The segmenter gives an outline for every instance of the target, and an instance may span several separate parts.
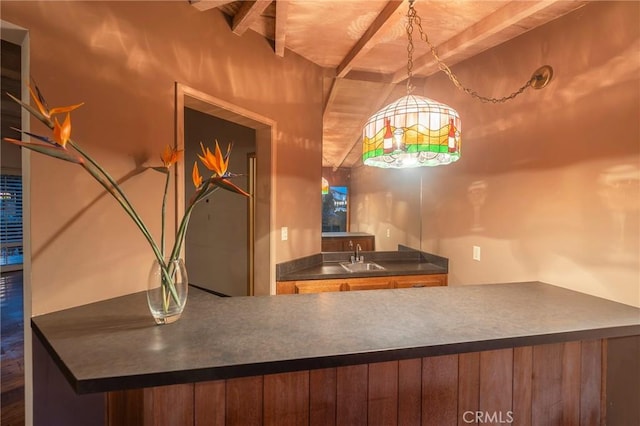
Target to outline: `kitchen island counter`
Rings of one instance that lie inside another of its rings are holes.
[[[333,367],[572,341],[640,335],[640,309],[539,282],[405,289],[382,292],[360,292],[223,298],[192,288],[182,318],[174,324],[156,326],[147,309],[144,292],[39,316],[32,318],[32,328],[77,393],[100,392]]]
[[[89,424],[78,420],[78,413],[87,409],[87,397],[94,401],[91,424],[151,424],[158,425],[243,424],[269,425],[466,424],[478,414],[487,419],[513,420],[513,424],[640,424],[637,407],[640,385],[631,378],[640,370],[640,309],[538,282],[271,296],[221,298],[192,287],[182,318],[172,325],[156,326],[148,311],[144,292],[34,317],[31,325],[48,363],[36,365],[49,379],[57,366],[67,380],[56,373],[56,390],[38,394],[40,403],[56,409],[44,417],[41,424]]]

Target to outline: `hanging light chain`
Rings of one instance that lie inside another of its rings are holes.
[[[407,62],[407,74],[408,76],[406,86],[407,95],[411,94],[414,88],[415,87],[411,84],[413,65],[413,61],[412,59],[414,48],[412,35],[413,31],[413,22],[416,16],[416,12],[413,6],[414,0],[409,0],[410,6],[407,13],[407,23],[406,28],[408,41],[407,50],[408,57]]]
[[[500,98],[496,98],[483,96],[472,90],[466,87],[460,82],[455,74],[451,70],[448,65],[441,60],[434,45],[430,42],[427,35],[424,31],[421,24],[421,19],[418,15],[413,5],[414,0],[410,0],[409,5],[407,29],[408,42],[408,73],[409,77],[407,81],[407,90],[409,94],[410,81],[412,76],[412,70],[413,66],[412,55],[414,49],[412,40],[413,22],[418,26],[421,39],[426,42],[438,64],[439,69],[444,72],[458,89],[483,102],[498,103],[503,103],[515,98],[531,86],[539,77],[535,75],[521,87],[517,90],[509,95]]]

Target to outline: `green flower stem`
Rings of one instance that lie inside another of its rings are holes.
[[[141,231],[151,247],[158,261],[163,277],[162,281],[163,291],[167,283],[171,294],[177,304],[180,301],[171,276],[167,268],[167,264],[165,263],[163,254],[158,248],[147,228],[124,194],[116,183],[104,169],[87,154],[79,149],[77,145],[71,144],[82,156],[86,158],[95,169],[84,163],[81,164],[91,175],[97,181],[115,198],[138,227]]]
[[[190,204],[187,208],[178,229],[175,242],[171,253],[170,260],[177,259],[178,256],[183,243],[188,226],[191,214],[197,203],[199,202],[207,196],[219,189],[218,187],[211,188],[207,185],[201,187],[194,197]]]
[[[164,211],[169,177],[167,174],[167,181],[165,185],[165,190],[163,202],[162,223],[162,251],[159,250],[148,229],[126,196],[117,183],[106,170],[99,165],[94,159],[71,140],[68,140],[68,144],[77,152],[90,163],[91,167],[88,164],[82,163],[83,168],[111,194],[119,203],[141,231],[151,247],[160,265],[163,276],[162,285],[164,290],[167,282],[172,296],[177,303],[179,303],[179,299],[171,276],[164,260]],[[50,129],[54,128],[53,122],[50,118],[46,117],[29,104],[23,102],[15,97],[10,96],[17,102]]]
[[[196,203],[192,203],[187,209],[179,226],[174,244],[169,261],[177,259],[178,256],[183,243],[186,232],[192,211],[195,204]]]
[[[166,290],[166,286],[163,284],[161,288],[162,292],[162,298],[163,308],[165,312],[167,312],[169,307],[169,299],[167,296]]]
[[[167,171],[164,190],[163,197],[161,215],[161,252],[164,258],[165,250],[165,226],[166,206],[167,196],[169,184],[170,176],[168,169]]]

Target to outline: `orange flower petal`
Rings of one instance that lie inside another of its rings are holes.
[[[192,173],[192,179],[195,187],[198,188],[202,185],[203,179],[199,172],[197,164],[197,162],[194,162],[194,165]]]
[[[35,103],[37,108],[41,114],[45,117],[49,119],[54,115],[72,111],[78,108],[85,103],[81,103],[64,107],[55,107],[49,110],[42,103],[37,93],[33,89],[29,84],[30,95]]]
[[[61,126],[57,118],[55,119],[53,133],[54,139],[58,145],[63,146],[61,147],[66,147],[66,144],[70,138],[71,132],[71,124],[70,113],[68,113],[64,121]]]
[[[81,104],[70,105],[72,106],[60,107],[55,107],[50,110],[49,113],[52,116],[56,114],[58,114],[72,111],[78,108],[84,104],[85,103],[79,103]]]
[[[229,157],[225,158],[222,154],[218,142],[216,141],[215,155],[218,168],[219,172],[218,173],[219,176],[224,176],[227,170],[228,166],[228,161]]]
[[[47,118],[50,118],[50,114],[49,112],[40,101],[39,98],[34,91],[30,85],[29,86],[29,90],[32,98],[41,114]]]
[[[165,167],[169,168],[172,165],[178,162],[181,157],[183,150],[179,150],[175,149],[168,145],[165,148],[165,149],[161,155],[161,159]]]
[[[173,154],[172,155],[172,164],[174,164],[178,162],[181,158],[183,153],[183,150],[174,150]]]
[[[203,155],[198,155],[203,164],[208,169],[220,176],[225,172],[221,169],[218,158],[207,148],[201,143],[201,148]]]
[[[167,145],[162,153],[160,157],[165,167],[168,167],[167,164],[169,162],[171,154],[171,147],[168,145]]]

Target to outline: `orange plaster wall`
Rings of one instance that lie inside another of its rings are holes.
[[[174,83],[178,82],[272,119],[277,122],[277,136],[273,150],[275,174],[275,229],[289,226],[289,241],[275,243],[275,262],[320,251],[320,198],[317,194],[321,175],[322,97],[321,68],[287,51],[284,58],[277,57],[265,39],[250,31],[241,37],[232,34],[222,14],[216,10],[200,12],[185,2],[25,2],[3,1],[1,7],[2,19],[30,30],[31,73],[52,107],[84,102],[84,106],[72,114],[73,138],[96,157],[118,179],[157,239],[160,232],[160,210],[163,182],[161,174],[138,167],[148,157],[147,164],[158,165],[158,153],[168,144],[174,144]],[[40,314],[142,290],[153,255],[144,238],[118,205],[79,167],[34,154],[31,158],[32,252],[32,287],[33,315]],[[42,126],[32,120],[32,131],[44,132]],[[304,215],[296,209],[301,205],[306,206]],[[171,207],[167,222],[172,224]]]
[[[486,96],[502,97],[521,86],[539,65],[552,64],[555,74],[547,89],[529,91],[507,104],[483,104],[458,91],[442,73],[430,78],[419,93],[455,107],[462,117],[463,149],[461,161],[452,165],[415,171],[389,171],[360,167],[352,171],[352,192],[361,194],[356,203],[377,208],[385,197],[395,200],[392,208],[355,217],[352,227],[361,230],[385,220],[383,214],[394,219],[389,224],[407,233],[389,238],[377,233],[376,247],[384,247],[387,240],[413,245],[450,258],[450,285],[538,280],[640,307],[640,2],[596,2],[453,67],[463,84]],[[472,261],[472,246],[481,246],[481,261]],[[421,219],[417,221],[413,210],[419,211]]]

